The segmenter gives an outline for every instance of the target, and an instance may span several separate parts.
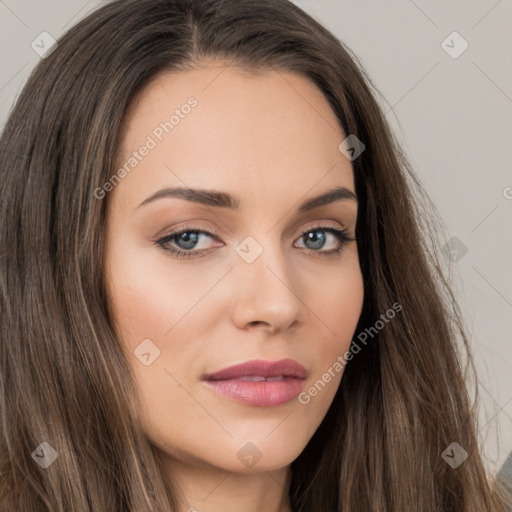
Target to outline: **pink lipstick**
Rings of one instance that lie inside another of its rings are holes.
[[[295,398],[300,392],[308,375],[307,369],[292,359],[284,359],[273,362],[262,360],[254,360],[226,368],[218,372],[210,374],[204,374],[201,378],[207,385],[223,395],[240,402],[259,407],[268,407],[281,405]]]

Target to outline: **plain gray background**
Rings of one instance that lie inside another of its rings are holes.
[[[510,269],[512,258],[512,2],[508,0],[390,0],[386,1],[296,0],[297,4],[327,27],[356,53],[386,101],[378,100],[409,159],[448,228],[447,240],[454,236],[461,242],[451,242],[452,260],[446,257],[446,270],[453,276],[456,293],[471,332],[481,388],[480,434],[489,468],[497,471],[512,449],[512,277]],[[0,129],[31,71],[41,58],[31,47],[43,31],[57,38],[103,2],[79,0],[49,0],[38,2],[19,0],[0,0]]]

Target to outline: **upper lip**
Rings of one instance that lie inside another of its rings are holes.
[[[203,375],[201,380],[226,380],[241,377],[251,376],[274,377],[282,376],[303,379],[307,379],[307,370],[301,365],[293,359],[283,359],[278,361],[254,360],[231,366],[217,372]]]

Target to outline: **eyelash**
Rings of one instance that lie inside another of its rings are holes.
[[[179,259],[184,259],[194,257],[200,257],[210,250],[207,249],[198,251],[196,250],[185,251],[173,248],[165,245],[176,237],[186,232],[200,235],[201,234],[208,236],[215,239],[216,235],[207,231],[194,228],[189,228],[185,226],[155,241],[155,245],[159,246],[167,253]],[[334,235],[340,243],[339,247],[330,251],[312,250],[308,250],[316,257],[333,257],[340,253],[348,242],[355,241],[355,238],[345,229],[341,229],[328,225],[321,225],[303,230],[298,240],[308,233],[318,231],[325,231]]]

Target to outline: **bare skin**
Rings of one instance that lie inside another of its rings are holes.
[[[322,92],[300,74],[270,71],[256,77],[214,61],[199,70],[161,75],[149,84],[133,103],[125,121],[118,156],[119,168],[151,136],[158,144],[108,193],[109,209],[105,255],[107,284],[116,328],[140,391],[144,429],[164,460],[165,471],[181,491],[181,511],[216,512],[291,512],[288,494],[291,473],[290,464],[300,454],[324,418],[341,381],[342,371],[335,372],[329,383],[304,405],[295,398],[276,406],[255,406],[224,396],[201,380],[201,375],[253,359],[273,361],[291,357],[309,371],[303,389],[310,389],[349,347],[362,309],[364,291],[356,242],[339,240],[325,225],[355,235],[357,200],[341,199],[299,213],[299,204],[339,186],[355,193],[352,164],[337,148],[346,137]],[[201,204],[174,197],[163,197],[138,205],[164,187],[198,188],[225,192],[240,198],[240,210]],[[185,227],[210,233],[198,236],[195,246],[178,235],[164,246],[195,254],[184,259],[171,254],[154,241]],[[192,95],[198,102],[160,142],[153,131]],[[147,338],[152,360],[156,346],[161,354],[145,366],[134,352]],[[235,250],[240,243],[252,255],[259,245],[263,250],[250,264]],[[301,232],[306,229],[318,234],[315,242]],[[250,236],[257,244],[243,245]]]

